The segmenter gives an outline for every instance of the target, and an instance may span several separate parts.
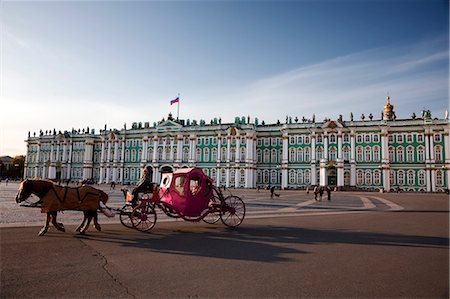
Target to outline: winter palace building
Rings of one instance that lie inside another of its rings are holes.
[[[253,188],[274,185],[281,188],[303,188],[314,185],[329,185],[344,189],[361,189],[366,190],[440,192],[446,191],[450,180],[450,152],[448,115],[443,119],[431,118],[431,111],[422,111],[420,118],[413,115],[408,119],[397,119],[389,97],[380,118],[376,120],[370,114],[366,119],[363,114],[360,120],[343,120],[341,115],[337,120],[326,119],[322,122],[316,122],[315,118],[298,120],[287,117],[285,123],[267,124],[244,117],[235,119],[234,123],[222,123],[220,119],[215,119],[208,123],[204,121],[174,120],[170,114],[168,119],[152,124],[133,123],[131,128],[100,130],[100,134],[88,129],[67,131],[58,133],[54,130],[28,136],[24,176],[30,178],[40,177],[61,180],[91,180],[101,183],[115,182],[125,184],[138,182],[143,167],[150,166],[153,170],[153,181],[158,182],[162,173],[185,167],[200,167],[220,186],[243,188]]]

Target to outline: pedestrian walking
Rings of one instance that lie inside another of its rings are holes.
[[[331,200],[331,189],[328,185],[326,188],[328,202],[329,201]]]
[[[318,186],[314,186],[313,192],[315,197],[315,200],[317,200],[317,194],[319,193]]]
[[[322,198],[324,191],[323,187],[319,187],[319,194],[320,198],[319,201],[323,200],[322,199]]]

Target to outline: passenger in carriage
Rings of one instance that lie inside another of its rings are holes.
[[[138,193],[141,192],[153,192],[152,174],[152,172],[151,168],[147,167],[143,169],[143,171],[142,175],[138,183],[134,189],[132,191],[133,198],[131,203],[133,207],[136,206],[138,199]]]

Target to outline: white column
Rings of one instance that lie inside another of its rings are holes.
[[[220,163],[222,159],[221,154],[221,146],[222,138],[220,132],[217,137],[218,138],[217,151],[218,149],[217,156],[217,163]],[[217,172],[218,174],[219,172],[219,168]],[[219,179],[219,176],[218,177]]]
[[[231,159],[231,137],[229,134],[227,137],[227,153],[226,162],[229,163]]]
[[[344,186],[344,162],[342,158],[338,158],[337,161],[337,186],[340,187]]]
[[[446,183],[445,185],[447,189],[450,189],[450,167],[449,169],[450,161],[450,144],[449,133],[449,129],[444,129],[444,134],[443,132],[444,138],[444,143],[445,163],[445,167]]]
[[[320,177],[319,184],[321,186],[326,186],[327,184],[327,174],[326,176],[327,164],[326,159],[321,159],[320,162],[320,168],[319,173]]]
[[[163,141],[162,157],[162,160],[165,161],[167,160],[166,149],[167,145],[166,138],[164,138]]]
[[[119,149],[118,145],[119,147],[118,141],[115,141],[114,144],[114,155],[113,159],[114,163],[117,163],[118,161],[118,155]]]
[[[158,141],[158,137],[155,135],[153,138],[153,153],[152,162],[155,163],[157,162],[157,155]],[[154,178],[155,176],[156,170],[154,173]],[[156,181],[155,179],[154,181]]]
[[[240,149],[241,137],[242,136],[238,135],[236,137],[236,146],[235,150],[236,152],[235,157],[235,161],[236,163],[240,163]]]
[[[172,136],[170,139],[170,150],[169,159],[172,163],[174,160],[174,139]]]
[[[226,175],[226,179],[225,186],[228,188],[230,185],[230,169],[227,167],[225,171]]]
[[[323,158],[328,161],[329,160],[328,149],[328,133],[324,133],[326,134],[323,134],[323,138],[324,148]]]
[[[51,142],[50,162],[50,165],[48,169],[48,178],[51,179],[55,179],[56,177],[56,171],[55,162],[54,153],[55,149],[54,142]]]
[[[284,132],[282,138],[282,150],[281,177],[282,175],[281,182],[281,188],[285,190],[288,186],[288,153],[289,155],[288,145],[289,137],[287,132]]]
[[[314,131],[310,136],[311,138],[311,158],[310,175],[311,185],[315,185],[317,184],[316,165],[316,138]]]
[[[69,179],[71,179],[71,170],[72,154],[73,143],[70,139],[68,146],[69,144],[69,152],[68,156],[67,167],[66,172],[68,180]]]
[[[342,133],[343,132],[339,131],[337,136],[338,138],[338,159],[342,160],[343,159],[343,155],[342,146],[343,145],[342,140]]]
[[[180,163],[182,162],[183,146],[183,137],[182,135],[178,135],[177,138],[177,152],[176,163]]]
[[[356,186],[356,173],[355,154],[355,133],[352,129],[350,136],[351,146],[350,152],[351,158],[350,156],[351,162],[350,160],[351,165],[350,178],[350,185],[352,186]]]
[[[235,168],[235,184],[234,184],[235,186],[233,187],[237,188],[239,187],[240,179],[240,170],[239,168]]]

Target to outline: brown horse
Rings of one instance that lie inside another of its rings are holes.
[[[50,180],[42,179],[25,179],[20,185],[16,198],[16,202],[19,203],[27,199],[32,194],[36,195],[40,200],[36,203],[41,205],[41,212],[47,214],[46,224],[37,235],[42,236],[48,231],[50,220],[56,229],[65,232],[64,224],[57,222],[57,212],[64,210],[81,210],[84,214],[83,222],[77,227],[76,231],[84,234],[88,228],[93,218],[95,227],[99,232],[101,229],[97,217],[97,211],[100,207],[100,202],[102,202],[104,207],[108,199],[108,195],[101,190],[88,186],[84,186],[74,188],[57,185]],[[85,224],[87,219],[87,224]]]

